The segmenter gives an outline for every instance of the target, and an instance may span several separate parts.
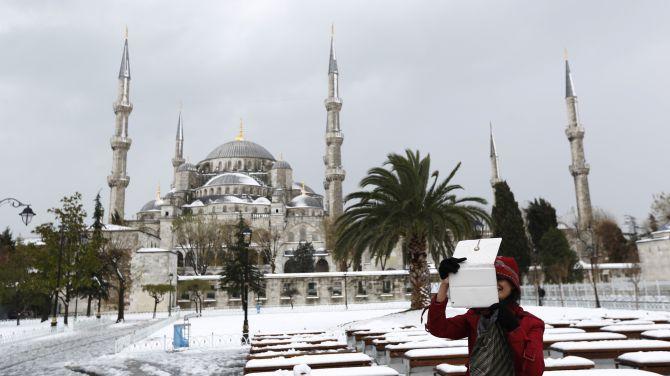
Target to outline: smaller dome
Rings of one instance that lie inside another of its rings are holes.
[[[141,212],[156,211],[160,211],[160,207],[165,202],[161,199],[156,199],[158,200],[152,200],[143,205],[140,211]]]
[[[288,162],[283,160],[277,160],[279,161],[275,161],[272,167],[272,169],[292,169],[292,168]]]
[[[270,200],[269,200],[265,197],[259,197],[253,201],[253,204],[265,205],[269,205],[271,204]]]
[[[177,168],[177,172],[190,171],[197,171],[197,170],[196,166],[190,163],[183,163]]]
[[[247,175],[239,173],[225,173],[216,176],[210,179],[204,186],[230,185],[245,185],[260,186],[261,184],[257,181],[251,177]]]
[[[295,182],[294,182],[292,186],[292,189],[295,190],[302,190],[303,186],[301,183]],[[304,188],[305,192],[311,194],[315,194],[314,190],[309,187],[310,186],[304,185]]]
[[[297,196],[290,201],[287,206],[291,208],[311,207],[318,208],[323,208],[321,201],[319,198],[311,196],[304,194],[300,194],[302,195]]]

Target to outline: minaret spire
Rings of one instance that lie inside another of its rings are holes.
[[[110,199],[109,222],[112,222],[112,218],[116,217],[121,220],[124,218],[125,196],[125,190],[129,183],[129,178],[126,173],[127,171],[127,154],[132,142],[128,135],[128,119],[133,107],[130,101],[130,69],[127,26],[124,35],[124,45],[118,79],[118,93],[116,102],[113,105],[115,116],[115,130],[110,142],[113,153],[113,160],[111,173],[107,179],[111,190],[110,195]]]
[[[336,219],[343,211],[343,200],[342,183],[345,178],[345,171],[342,167],[341,152],[341,146],[343,142],[343,135],[341,131],[339,114],[342,106],[342,102],[339,96],[339,73],[334,48],[334,24],[331,29],[330,51],[328,75],[328,95],[324,102],[327,112],[326,135],[325,133],[326,145],[326,154],[324,158],[325,168],[325,175],[324,186],[326,197],[325,208],[329,216],[332,220]]]
[[[588,180],[588,176],[590,168],[585,159],[584,146],[583,142],[585,131],[579,121],[578,113],[577,98],[574,91],[573,84],[566,52],[565,57],[566,100],[568,119],[568,125],[566,131],[566,135],[570,143],[572,163],[569,168],[574,180],[577,204],[578,224],[578,228],[582,233],[590,230],[592,223],[592,210]]]
[[[177,170],[179,166],[186,162],[183,156],[183,147],[184,141],[183,128],[182,107],[180,103],[180,105],[175,144],[175,151],[174,156],[172,160],[173,169],[173,179],[172,188],[176,187]]]
[[[500,177],[499,164],[499,158],[497,153],[496,148],[495,142],[492,129],[492,125],[490,122],[490,152],[491,174],[491,178],[490,182],[492,187],[496,184],[502,181]]]

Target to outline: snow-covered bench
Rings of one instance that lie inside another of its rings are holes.
[[[586,332],[598,332],[602,328],[613,324],[616,322],[613,320],[583,320],[577,322],[570,325],[571,328],[577,328],[582,329]]]
[[[398,376],[398,372],[389,367],[381,366],[370,366],[368,367],[331,368],[312,369],[310,376],[344,376],[342,375],[351,376]],[[251,373],[247,374],[247,376],[294,376],[294,371],[284,370],[282,371]]]
[[[580,333],[585,333],[586,331],[582,329],[578,328],[573,328],[566,327],[562,328],[545,328],[544,333],[544,335],[551,334],[561,334]]]
[[[247,361],[244,370],[244,374],[255,372],[268,372],[278,370],[291,370],[295,365],[306,364],[312,369],[327,368],[358,367],[371,366],[373,362],[369,356],[359,353],[346,353],[342,354],[307,355],[294,357],[279,357],[267,359],[254,359]]]
[[[653,373],[646,371],[631,369],[590,369],[588,370],[572,370],[552,371],[548,371],[543,374],[543,376],[660,376],[656,373]]]
[[[544,333],[543,339],[544,349],[548,349],[553,344],[559,342],[590,341],[605,340],[623,340],[627,339],[626,335],[618,333],[594,332],[585,332],[583,333],[552,334]]]
[[[403,357],[407,351],[418,349],[426,349],[431,348],[435,349],[444,348],[463,347],[467,347],[467,340],[457,340],[435,339],[436,340],[431,340],[415,342],[410,342],[393,345],[387,345],[385,353],[385,364],[394,367],[400,367],[403,361]]]
[[[432,340],[436,340],[440,341],[440,339],[424,332],[424,335],[398,336],[389,336],[378,339],[374,339],[370,348],[370,351],[365,351],[376,360],[378,364],[385,364],[386,360],[386,346],[391,345],[397,345],[412,342],[418,342]]]
[[[467,363],[469,359],[468,347],[452,347],[450,348],[430,348],[409,350],[403,356],[402,367],[399,371],[403,373],[407,376],[412,375],[432,375],[434,367],[445,362],[452,365],[462,365]]]
[[[354,353],[357,351],[354,349],[347,348],[343,349],[323,350],[314,350],[310,351],[306,350],[297,351],[292,349],[288,350],[280,351],[273,351],[261,352],[247,355],[247,360],[254,359],[264,359],[278,357],[290,357],[306,355],[336,354],[341,353]]]
[[[608,326],[599,329],[603,332],[609,332],[620,333],[625,334],[628,338],[633,339],[639,339],[642,332],[653,330],[661,330],[670,329],[670,324],[656,324],[650,323],[652,324],[619,325],[621,324]]]
[[[581,370],[594,368],[595,364],[594,362],[588,359],[574,356],[569,356],[565,358],[544,358],[545,366],[545,371],[562,370]],[[434,375],[439,376],[464,376],[467,370],[464,365],[440,364],[434,368]]]
[[[346,349],[348,347],[347,344],[335,341],[328,342],[324,342],[313,344],[301,342],[277,345],[262,347],[250,347],[250,354],[258,353],[268,351],[277,351],[288,350],[292,349],[298,351],[300,350],[305,351],[328,350],[342,349]]]
[[[332,337],[293,337],[286,339],[264,339],[259,341],[255,340],[251,340],[251,346],[260,348],[265,347],[279,345],[294,343],[308,343],[313,344],[327,342],[337,341],[339,339]]]
[[[282,333],[258,333],[254,335],[253,334],[253,339],[273,337],[291,336],[304,335],[318,335],[325,334],[325,332],[323,331],[310,331],[306,330],[304,331],[297,331]]]
[[[670,329],[665,329],[667,330],[654,330],[646,331],[641,333],[640,336],[643,339],[669,340],[670,340]]]
[[[614,359],[625,353],[635,351],[670,351],[670,342],[657,340],[604,340],[600,341],[588,341],[558,342],[553,344],[549,349],[552,356],[566,357],[571,355],[583,357],[593,360],[599,365],[614,365]]]
[[[544,320],[545,324],[545,329],[547,325],[548,325],[554,328],[567,328],[569,327],[577,321],[573,320]]]
[[[654,351],[650,352],[631,352],[620,355],[616,360],[617,368],[623,368],[628,367],[658,373],[664,375],[670,374],[670,352],[666,351]]]

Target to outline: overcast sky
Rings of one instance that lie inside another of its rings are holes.
[[[292,163],[295,178],[322,193],[326,90],[330,23],[335,22],[337,55],[341,75],[343,163],[346,170],[345,193],[354,190],[367,169],[383,162],[387,153],[413,148],[432,155],[433,167],[446,173],[460,160],[464,164],[454,180],[465,187],[464,194],[491,198],[488,135],[489,120],[493,122],[503,178],[507,180],[521,205],[538,196],[548,199],[562,215],[575,207],[574,184],[568,169],[570,162],[569,144],[564,133],[566,123],[563,48],[568,48],[585,136],[586,158],[591,167],[590,181],[592,202],[622,220],[626,213],[642,219],[648,214],[652,194],[668,189],[667,158],[670,70],[670,3],[663,1],[298,1],[4,1],[0,5],[0,156],[2,163],[0,198],[11,196],[31,203],[37,214],[33,225],[52,220],[45,210],[58,204],[60,197],[80,190],[88,207],[100,189],[107,209],[109,190],[106,181],[112,157],[109,141],[114,125],[112,106],[116,93],[124,25],[128,24],[131,68],[131,100],[135,106],[128,123],[133,142],[127,159],[130,182],[126,195],[126,218],[130,218],[155,194],[157,184],[166,193],[172,180],[172,158],[179,102],[183,102],[186,156],[194,163],[236,135],[240,117],[244,119],[247,138]],[[21,225],[17,210],[4,204],[0,209],[0,224],[26,236],[32,228]]]

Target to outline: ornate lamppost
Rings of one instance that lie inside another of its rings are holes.
[[[12,207],[17,208],[25,206],[25,208],[19,214],[21,217],[23,223],[27,226],[35,215],[34,211],[31,209],[30,204],[25,204],[18,200],[10,197],[0,200],[0,205],[7,203],[11,205]]]
[[[243,336],[242,340],[243,344],[248,344],[249,342],[248,308],[248,301],[249,267],[249,247],[251,243],[252,229],[246,226],[242,232],[242,239],[244,254],[243,261],[244,265],[243,276],[243,290],[242,292],[244,317],[243,328]]]
[[[171,273],[169,275],[169,284],[170,288],[169,293],[168,312],[170,318],[171,317],[172,309],[172,282],[174,275],[175,274]]]

